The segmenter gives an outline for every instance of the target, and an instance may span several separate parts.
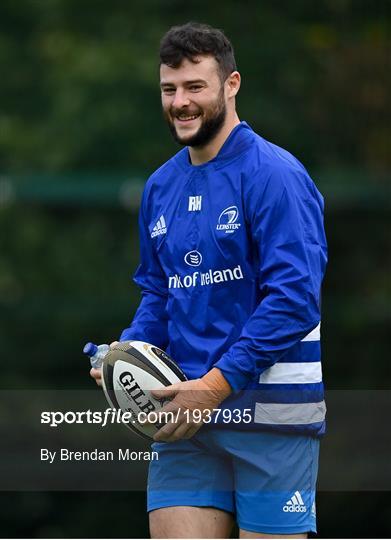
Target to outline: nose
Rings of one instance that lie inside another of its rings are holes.
[[[174,99],[171,106],[177,109],[180,109],[189,105],[190,103],[187,93],[184,89],[178,88],[177,87],[175,94]]]

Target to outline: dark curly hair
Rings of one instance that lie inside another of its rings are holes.
[[[164,64],[174,68],[179,67],[185,58],[196,64],[198,55],[210,55],[214,57],[218,63],[220,76],[223,82],[236,68],[236,64],[232,45],[228,39],[221,30],[212,27],[206,24],[202,24],[194,22],[190,22],[183,25],[172,27],[163,37],[160,44],[160,65]]]

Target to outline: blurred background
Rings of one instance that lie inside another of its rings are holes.
[[[138,260],[137,214],[141,191],[149,174],[178,150],[162,120],[158,82],[158,44],[168,27],[195,19],[223,29],[232,42],[243,81],[238,101],[239,116],[265,138],[289,150],[303,162],[325,197],[330,262],[323,292],[324,377],[329,391],[386,392],[391,389],[390,348],[390,166],[390,2],[386,0],[268,0],[248,1],[110,0],[1,0],[0,7],[0,332],[3,363],[1,390],[91,388],[86,362],[80,352],[85,341],[110,342],[129,324],[138,302],[138,289],[130,282]],[[38,492],[0,492],[2,537],[143,537],[148,535],[144,492]],[[360,489],[359,478],[356,490],[321,489],[317,500],[320,537],[382,537],[391,535],[391,489]],[[377,462],[377,454],[391,430],[387,422],[373,432],[373,476],[389,475],[389,460]],[[354,417],[346,419],[365,431],[368,425]],[[343,444],[347,435],[342,429],[332,445]],[[98,519],[102,506],[105,520]]]

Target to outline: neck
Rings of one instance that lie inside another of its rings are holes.
[[[231,132],[240,122],[239,118],[236,111],[232,117],[227,119],[222,128],[214,138],[208,144],[203,147],[188,147],[191,161],[193,165],[200,165],[209,161],[215,157],[218,153]]]

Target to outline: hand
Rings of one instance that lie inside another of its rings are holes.
[[[231,388],[219,369],[214,368],[203,377],[195,380],[177,383],[163,389],[152,391],[152,394],[159,399],[171,399],[171,401],[162,408],[160,412],[172,412],[175,418],[175,422],[171,421],[161,428],[154,436],[154,440],[158,442],[171,442],[183,439],[189,439],[202,427],[204,418],[210,415],[214,408],[217,408],[222,401],[232,392]],[[194,418],[202,418],[198,421],[195,420],[192,415],[192,411],[197,411]],[[185,411],[190,411],[186,415]]]
[[[90,376],[94,379],[97,385],[101,387],[102,385],[102,379],[101,368],[97,369],[93,368],[91,368],[90,372]]]
[[[93,368],[91,368],[90,373],[90,375],[95,381],[98,386],[102,387],[102,377],[101,368],[97,369]],[[115,341],[110,344],[111,349],[114,346],[120,342],[116,341]]]

